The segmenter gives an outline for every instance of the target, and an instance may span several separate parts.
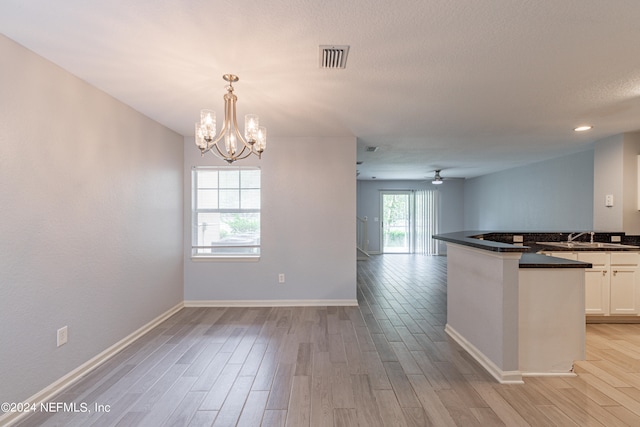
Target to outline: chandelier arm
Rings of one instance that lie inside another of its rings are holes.
[[[239,153],[236,154],[235,159],[238,160],[244,159],[250,156],[252,153],[248,148],[247,146],[243,146]],[[247,151],[247,153],[243,155],[244,152]]]
[[[214,150],[210,150],[211,153],[222,160],[229,162],[227,163],[231,163],[236,160],[234,157],[230,157],[221,151],[218,145],[219,144],[214,144],[213,149],[215,146],[215,152]]]
[[[225,123],[228,134],[229,140],[233,135],[235,138],[235,143],[233,147],[230,148],[234,151],[227,150],[228,156],[235,161],[236,157],[236,151],[238,148],[237,128],[237,124],[235,118],[235,106],[237,98],[233,93],[233,88],[229,85],[229,90],[225,98]],[[225,144],[225,148],[228,149],[228,148]]]
[[[241,160],[246,158],[250,156],[253,152],[247,150],[247,147],[243,146],[241,151],[232,155],[227,154],[223,153],[218,144],[214,144],[214,146],[209,150],[212,154],[221,159],[231,164],[232,163],[237,160]],[[248,153],[245,154],[245,150]],[[212,149],[215,148],[215,151]]]
[[[242,143],[244,147],[246,147],[250,148],[250,144],[248,144],[245,140],[243,136],[240,132],[240,129],[237,123],[236,108],[236,104],[237,98],[234,94],[232,101],[231,102],[231,115],[230,115],[233,125],[237,139],[238,140]]]
[[[240,131],[237,126],[237,122],[235,125],[235,133],[238,140],[242,143],[244,148],[250,148],[250,144],[247,143],[244,138],[241,134]]]
[[[222,128],[220,133],[219,133],[215,139],[210,142],[207,143],[207,150],[211,150],[214,146],[218,148],[218,142],[220,142],[224,136],[225,132],[228,127],[228,125],[226,121],[225,121]]]

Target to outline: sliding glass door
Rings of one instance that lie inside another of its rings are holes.
[[[413,249],[412,247],[413,237],[413,223],[412,219],[413,203],[413,193],[410,191],[384,191],[381,193],[382,221],[382,253],[411,253]]]
[[[439,231],[439,192],[435,190],[407,190],[397,191],[382,190],[380,193],[381,213],[382,222],[381,227],[381,247],[382,253],[418,253],[426,255],[438,255],[438,243],[431,237]]]

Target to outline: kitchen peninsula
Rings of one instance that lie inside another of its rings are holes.
[[[466,231],[433,236],[447,244],[447,317],[446,332],[501,383],[521,383],[524,375],[573,375],[573,362],[585,358],[585,269],[591,267],[590,263],[552,257],[529,252],[529,247],[483,239],[487,233],[476,231]]]

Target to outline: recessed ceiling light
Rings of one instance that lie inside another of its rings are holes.
[[[592,129],[594,127],[589,125],[583,125],[585,126],[580,126],[573,129],[574,131],[579,132],[587,131]]]

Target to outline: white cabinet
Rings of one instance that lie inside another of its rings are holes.
[[[548,255],[560,258],[576,260],[592,264],[592,268],[585,270],[585,314],[590,315],[640,315],[639,293],[640,281],[640,252],[592,252],[588,251],[572,252],[561,251],[563,252],[544,252]]]
[[[547,255],[559,258],[574,260],[577,260],[577,253],[575,252],[562,251],[560,252],[543,252]]]

